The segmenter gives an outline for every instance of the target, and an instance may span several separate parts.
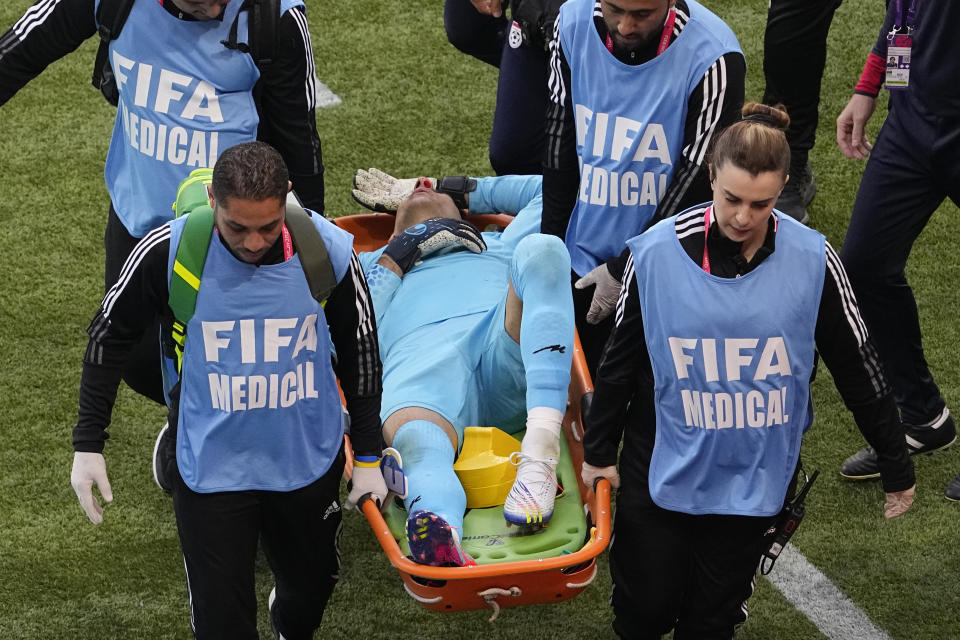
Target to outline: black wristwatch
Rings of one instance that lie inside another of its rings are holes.
[[[467,194],[477,189],[477,180],[464,176],[447,176],[439,179],[437,186],[436,191],[442,193],[449,195],[460,210],[468,210],[468,201]]]

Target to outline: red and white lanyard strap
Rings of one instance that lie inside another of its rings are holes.
[[[711,222],[712,205],[706,208],[704,219],[704,243],[703,250],[702,267],[705,272],[709,274],[711,273],[710,262],[708,252],[707,240],[708,238]]]
[[[671,35],[673,31],[675,21],[676,13],[675,7],[671,7],[666,18],[656,55],[659,56],[665,51],[669,44]],[[605,40],[605,45],[609,52],[613,53],[614,44],[611,35],[608,33]]]
[[[288,260],[292,257],[294,253],[292,239],[291,235],[286,225],[283,225],[282,230],[284,261]]]
[[[702,267],[705,272],[709,274],[711,273],[710,263],[708,251],[708,239],[711,223],[712,205],[707,207],[704,218],[704,243],[703,250]],[[776,233],[778,229],[778,219],[775,215],[771,213],[773,217],[774,227],[774,233]]]

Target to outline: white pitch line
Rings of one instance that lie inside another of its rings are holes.
[[[339,105],[342,101],[340,97],[335,94],[328,86],[318,80],[315,83],[316,89],[315,93],[316,97],[316,108],[322,108]]]
[[[830,640],[891,640],[889,635],[875,626],[865,613],[799,552],[792,544],[788,544],[780,556],[771,574],[766,577],[786,598],[798,610],[802,613]]]

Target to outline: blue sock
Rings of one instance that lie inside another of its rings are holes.
[[[463,520],[466,507],[466,496],[458,477],[453,469],[454,449],[448,436],[439,425],[423,420],[406,422],[394,435],[393,446],[401,455],[407,482],[407,496],[404,500],[404,505],[409,514],[422,509],[434,512],[462,534]]]
[[[527,410],[536,407],[548,407],[563,412],[566,407],[573,351],[574,329],[574,316],[570,277],[570,257],[561,239],[554,236],[535,234],[525,238],[518,243],[511,262],[510,277],[515,291],[523,303],[520,344],[527,386]]]

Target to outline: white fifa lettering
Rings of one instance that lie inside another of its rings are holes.
[[[185,94],[173,87],[177,86],[188,87],[192,81],[191,77],[171,71],[167,69],[161,69],[158,84],[157,93],[153,109],[160,113],[168,113],[171,101],[179,101]]]
[[[188,137],[187,131],[183,127],[177,126],[171,129],[168,141],[167,156],[170,163],[179,165],[184,163],[186,159],[186,145]]]
[[[208,378],[211,396],[212,408],[221,410],[226,412],[230,412],[230,385],[229,376],[225,375],[219,375],[215,373],[209,373]]]
[[[235,324],[235,321],[203,321],[201,324],[205,353],[206,362],[219,362],[219,350],[227,348],[231,338],[222,338],[217,335],[221,332],[228,332],[232,331]]]
[[[291,335],[281,335],[280,330],[292,329],[297,326],[298,318],[288,318],[278,319],[268,318],[264,320],[264,362],[278,362],[279,358],[279,347],[288,347],[292,339]]]
[[[299,333],[294,348],[291,358],[296,358],[301,351],[305,349],[316,353],[318,341],[316,326],[318,314],[309,314],[304,319]]]
[[[611,159],[618,162],[620,161],[625,151],[627,151],[636,139],[632,134],[636,134],[642,126],[642,123],[629,118],[617,116],[615,120],[611,151]]]
[[[214,87],[205,81],[199,81],[197,86],[182,112],[181,117],[188,119],[195,119],[198,117],[205,117],[211,122],[216,123],[220,123],[224,121],[219,102],[219,98]]]
[[[148,99],[153,67],[152,65],[139,62],[137,72],[137,78],[134,105],[141,107],[146,107]]]
[[[592,120],[593,112],[586,107],[580,104],[576,104],[574,108],[575,120],[575,127],[577,138],[577,145],[582,148],[586,142],[586,134]]]
[[[241,319],[239,322],[240,327],[241,349],[241,362],[245,364],[256,363],[256,332],[254,319]]]
[[[199,167],[204,167],[207,159],[206,146],[206,140],[204,132],[200,131],[193,131],[190,142],[189,153],[187,160],[187,166]]]
[[[596,157],[603,157],[603,153],[605,145],[607,127],[609,116],[607,113],[596,113],[594,119],[593,143],[592,154]]]
[[[600,167],[595,167],[591,177],[590,204],[605,205],[607,202],[607,194],[609,186],[609,177],[607,171]]]
[[[297,375],[295,371],[289,371],[283,375],[281,382],[280,397],[280,406],[284,408],[292,406],[295,402],[297,398],[296,381],[297,383]]]
[[[672,165],[672,158],[671,158],[665,132],[662,125],[658,123],[649,123],[644,130],[633,159],[635,161],[643,161],[649,159],[658,159],[662,163],[666,165]]]
[[[268,382],[266,377],[259,375],[251,375],[248,380],[248,409],[264,408],[267,403]]]
[[[246,378],[242,376],[234,376],[231,380],[232,401],[233,411],[246,410],[245,398],[246,392],[245,388]]]
[[[755,338],[749,338],[747,339],[727,339],[724,343],[724,348],[726,364],[726,373],[728,381],[735,381],[740,380],[740,371],[742,367],[749,366],[752,361],[752,355],[742,355],[740,350],[745,349],[754,350],[759,340]]]
[[[691,338],[685,338],[669,337],[668,342],[673,358],[678,379],[684,379],[689,377],[688,367],[692,366],[694,361],[693,356],[686,353],[685,350],[691,350],[696,347],[697,339]]]
[[[772,375],[788,376],[792,375],[789,359],[785,345],[784,340],[782,336],[775,336],[768,339],[761,354],[753,380],[760,380]]]
[[[118,90],[122,93],[124,87],[128,80],[128,75],[123,72],[132,70],[135,64],[134,60],[127,58],[114,50],[112,53],[112,67]]]

